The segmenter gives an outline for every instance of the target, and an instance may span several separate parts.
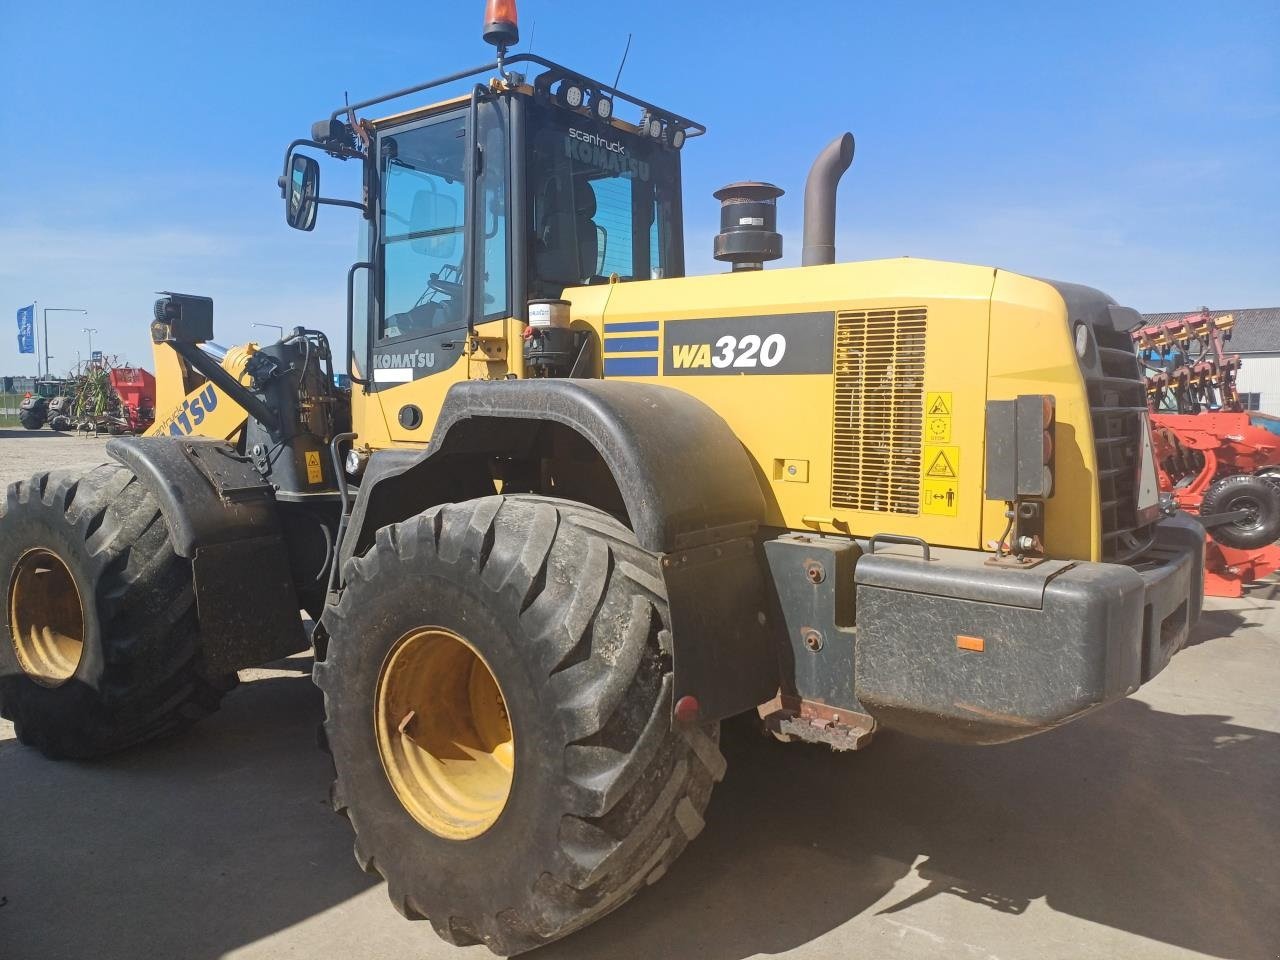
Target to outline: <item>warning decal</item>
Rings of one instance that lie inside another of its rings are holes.
[[[958,479],[959,451],[958,446],[926,446],[924,459],[925,467],[925,477],[930,478]]]
[[[927,515],[958,516],[960,452],[958,445],[926,443],[923,448],[921,487],[921,511]]]
[[[954,516],[958,514],[958,494],[957,481],[951,480],[923,480],[922,485],[922,511],[927,514]]]
[[[951,438],[952,392],[931,392],[926,394],[926,441],[933,443],[949,443]]]
[[[323,474],[321,464],[320,453],[317,451],[305,451],[305,461],[308,484],[317,484],[323,482]]]

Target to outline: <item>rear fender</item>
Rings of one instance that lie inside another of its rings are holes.
[[[519,462],[536,458],[549,423],[572,431],[595,451],[616,488],[630,526],[642,546],[661,557],[670,605],[675,669],[675,701],[688,694],[698,700],[702,719],[719,719],[754,707],[775,695],[779,683],[771,627],[765,604],[767,589],[763,558],[754,534],[765,518],[765,503],[752,461],[727,423],[703,402],[668,387],[627,382],[578,379],[540,379],[516,381],[469,381],[451,387],[426,451],[387,450],[372,455],[339,552],[343,563],[368,549],[378,528],[408,518],[435,505],[494,493],[494,460]]]

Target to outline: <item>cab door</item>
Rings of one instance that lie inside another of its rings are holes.
[[[473,144],[467,129],[470,108],[464,107],[382,130],[378,133],[378,195],[371,304],[370,391],[381,408],[390,440],[402,443],[427,442],[448,388],[471,375],[469,326],[473,322],[482,336],[496,325],[500,337],[511,313],[507,263],[507,150],[502,104],[489,101],[477,105],[478,132],[474,142],[480,168],[473,205],[467,187],[467,155]],[[466,244],[475,238],[474,277],[467,277]],[[468,229],[468,208],[476,210],[474,229]]]

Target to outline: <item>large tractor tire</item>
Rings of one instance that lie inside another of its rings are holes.
[[[25,429],[34,431],[43,428],[47,419],[47,402],[42,398],[27,398],[22,401],[19,408],[18,417],[19,422]]]
[[[1266,478],[1254,475],[1240,474],[1215,481],[1207,490],[1202,500],[1200,511],[1202,517],[1208,519],[1214,515],[1237,510],[1247,510],[1246,516],[1238,520],[1209,526],[1207,530],[1213,539],[1227,546],[1239,549],[1255,549],[1269,545],[1280,539],[1280,488]]]
[[[63,396],[54,398],[50,401],[48,409],[49,425],[55,431],[64,432],[74,428],[74,398]]]
[[[343,598],[324,618],[329,640],[314,674],[325,695],[327,740],[336,766],[333,803],[353,824],[357,862],[386,879],[393,906],[410,919],[429,919],[439,936],[457,945],[481,943],[506,956],[551,942],[599,918],[660,877],[700,829],[713,785],[725,772],[717,724],[673,726],[671,654],[665,588],[657,558],[640,548],[631,532],[602,511],[569,502],[531,496],[495,496],[437,508],[380,531],[369,553],[348,563]]]
[[[235,684],[235,676],[209,677],[202,668],[202,656],[190,562],[175,554],[156,500],[126,467],[108,463],[86,472],[66,470],[36,474],[29,482],[11,484],[0,507],[0,585],[6,589],[5,620],[0,629],[0,715],[14,722],[17,738],[53,758],[86,758],[105,754],[178,730],[216,709],[223,694]]]

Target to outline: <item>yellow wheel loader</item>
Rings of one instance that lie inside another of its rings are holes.
[[[0,509],[0,580],[8,589],[0,655],[0,708],[23,740],[54,756],[90,756],[175,730],[214,707],[239,669],[306,647],[299,608],[319,616],[311,638],[336,774],[333,802],[352,822],[359,864],[385,877],[395,908],[452,941],[518,954],[582,928],[660,877],[700,830],[713,785],[724,775],[719,722],[750,711],[779,739],[862,749],[881,727],[964,744],[995,744],[1046,731],[1137,690],[1178,651],[1201,610],[1203,530],[1159,508],[1142,380],[1126,334],[1138,315],[1094,290],[978,266],[911,259],[836,263],[835,190],[854,153],[847,133],[820,154],[806,183],[802,267],[765,269],[781,255],[776,186],[742,181],[721,189],[720,275],[684,275],[681,155],[703,125],[537,55],[506,56],[517,35],[513,3],[493,1],[485,23],[496,61],[335,111],[287,149],[280,181],[288,224],[310,231],[322,205],[347,207],[368,229],[367,253],[348,271],[346,389],[335,387],[328,338],[302,326],[272,345],[227,356],[213,350],[213,303],[178,293],[160,299],[150,331],[160,359],[160,418],[152,436],[112,440],[109,463],[83,476],[54,471],[10,487]],[[357,199],[322,196],[317,154],[360,165],[364,188]],[[371,121],[359,114],[441,86],[461,94]]]

